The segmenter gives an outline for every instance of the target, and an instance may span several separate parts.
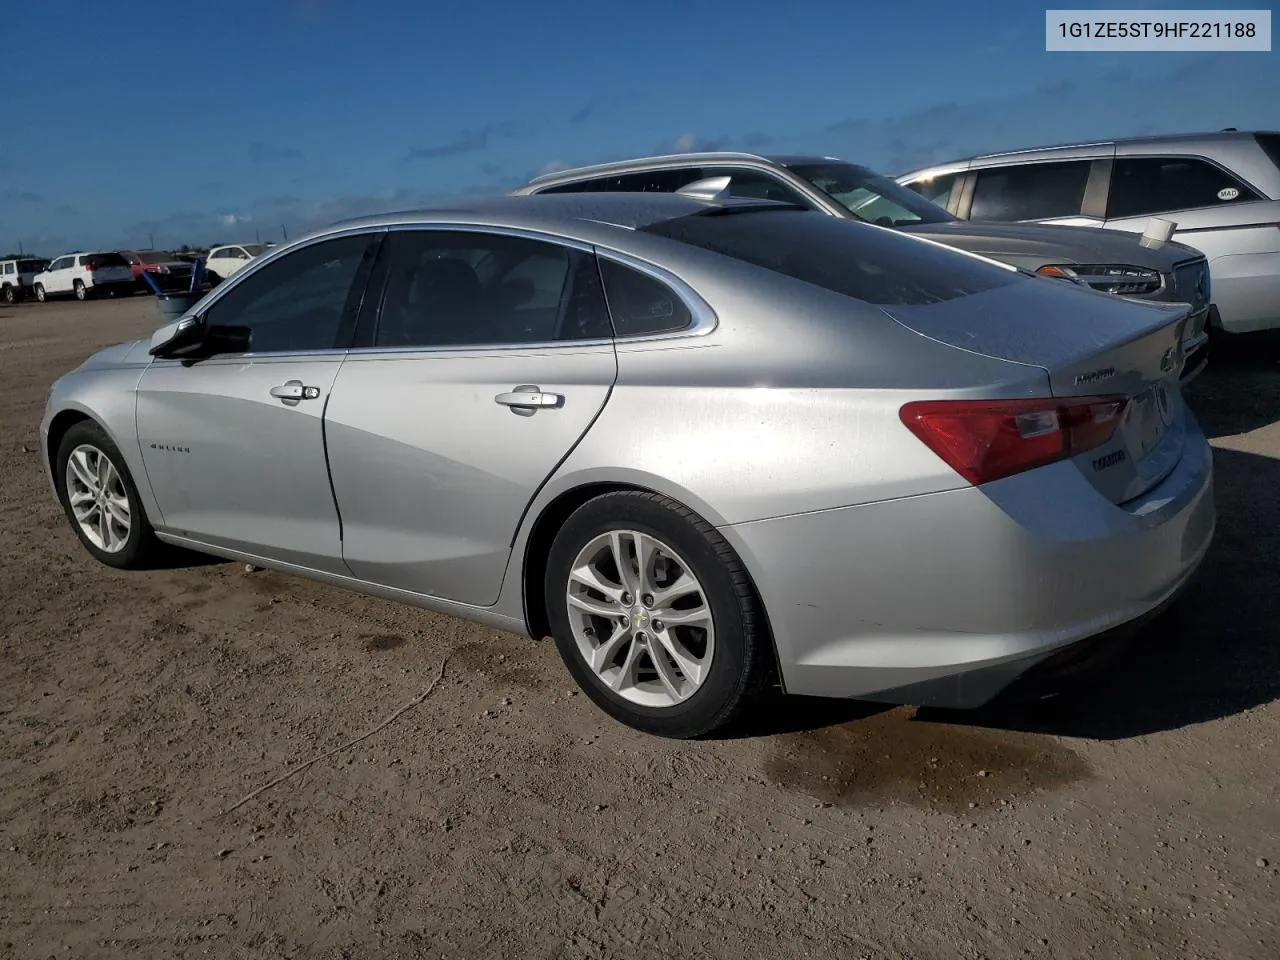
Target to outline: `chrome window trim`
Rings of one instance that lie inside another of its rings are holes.
[[[545,352],[564,352],[578,349],[704,336],[716,328],[719,320],[708,304],[684,282],[666,270],[634,256],[558,234],[526,228],[466,223],[441,222],[393,225],[390,232],[432,230],[494,234],[557,244],[584,253],[612,260],[620,265],[645,274],[668,287],[690,312],[692,322],[681,329],[658,334],[601,338],[513,343],[479,344],[420,347],[360,347],[346,351],[350,360],[382,356],[389,358],[407,356],[452,356],[496,353]]]

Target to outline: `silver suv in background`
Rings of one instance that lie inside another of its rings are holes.
[[[874,223],[1045,275],[1074,281],[1104,292],[1147,300],[1192,303],[1196,308],[1184,334],[1185,374],[1189,379],[1202,368],[1207,358],[1206,322],[1211,294],[1205,259],[1198,250],[1177,242],[1150,247],[1129,233],[1040,224],[978,224],[962,221],[929,199],[868,168],[832,157],[802,156],[762,156],[746,153],[704,152],[636,159],[565,170],[539,177],[511,192],[518,195],[553,193],[675,191],[698,188],[698,181],[728,178],[727,196],[791,202],[832,216]]]
[[[1280,328],[1280,132],[1225,131],[1197,135],[1155,136],[1030,149],[966,158],[899,175],[898,181],[964,219],[1065,224],[1142,233],[1153,216],[1177,224],[1173,236],[1207,254],[1212,277],[1213,305],[1209,324],[1230,334]]]

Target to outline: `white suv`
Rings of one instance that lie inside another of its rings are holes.
[[[36,275],[47,268],[48,261],[37,258],[24,258],[0,261],[0,293],[6,303],[13,304],[26,298]]]
[[[125,257],[118,252],[69,254],[56,258],[45,270],[34,277],[32,285],[36,298],[42,302],[54,297],[73,295],[80,300],[85,300],[102,293],[134,293],[135,283],[131,266]]]
[[[211,281],[215,283],[227,279],[250,262],[254,258],[271,248],[274,244],[255,243],[218,246],[210,249],[206,261],[206,271]]]

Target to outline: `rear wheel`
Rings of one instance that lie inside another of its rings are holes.
[[[89,294],[85,285],[81,280],[76,280],[74,283],[74,293],[77,300],[83,301],[87,299]]]
[[[116,568],[136,569],[148,566],[159,554],[161,547],[145,514],[136,486],[122,455],[103,429],[93,421],[81,421],[69,429],[60,441],[55,463],[55,475],[60,499],[74,532],[91,555],[100,562]]]
[[[3,289],[3,295],[5,302],[12,305],[16,303],[19,299],[16,289],[10,285],[5,285]]]
[[[667,737],[690,738],[707,735],[733,722],[750,706],[770,678],[771,652],[763,611],[741,561],[721,535],[702,518],[671,499],[650,493],[618,492],[596,497],[573,513],[560,530],[550,550],[545,591],[553,637],[569,671],[592,700],[614,718],[634,728]]]
[[[35,284],[33,289],[37,300],[42,303],[47,301],[47,295],[45,289],[42,284]]]

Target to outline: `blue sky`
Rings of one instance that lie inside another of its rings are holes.
[[[72,248],[160,245],[281,238],[348,216],[509,189],[551,166],[695,148],[800,151],[839,155],[891,173],[969,153],[1080,138],[1235,127],[1280,129],[1280,53],[1045,53],[1044,7],[1021,0],[987,0],[986,5],[928,2],[865,5],[819,0],[790,4],[761,0],[709,3],[663,0],[628,5],[568,0],[544,6],[503,0],[457,4],[404,0],[229,0],[195,4],[138,0],[107,12],[101,0],[63,0],[53,43],[47,15],[6,19],[0,88],[10,93],[0,132],[0,254],[18,246],[50,256]]]

